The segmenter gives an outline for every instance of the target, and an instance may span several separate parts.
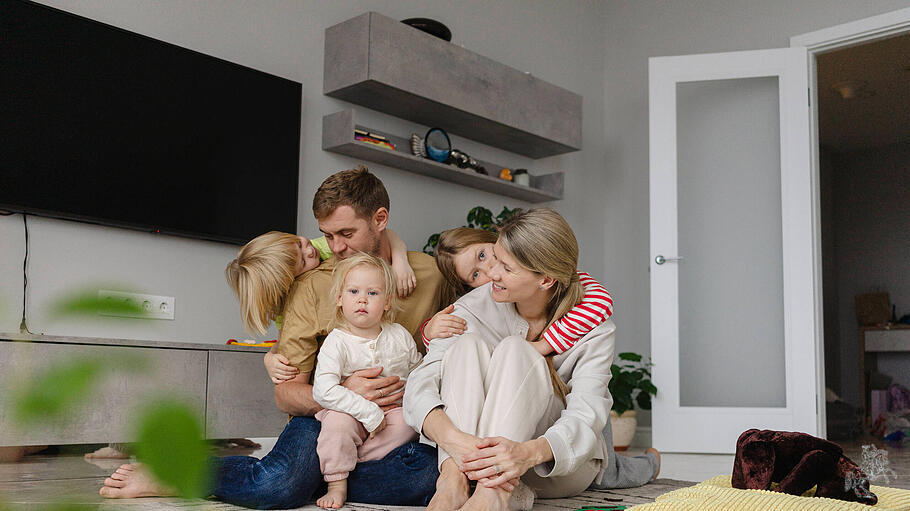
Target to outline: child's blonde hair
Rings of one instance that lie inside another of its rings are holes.
[[[239,251],[238,256],[227,265],[225,272],[226,279],[239,298],[241,313],[241,321],[248,332],[254,334],[264,334],[273,320],[281,314],[285,299],[295,278],[295,270],[297,262],[297,250],[298,236],[291,234],[272,231],[254,238]]]
[[[397,294],[396,278],[392,267],[382,259],[363,252],[359,252],[337,262],[333,271],[332,297],[337,301],[341,294],[348,274],[353,269],[364,264],[377,269],[383,275],[385,296],[389,307],[383,313],[382,322],[390,323],[394,321],[395,316],[399,309]],[[335,314],[329,327],[333,328],[347,324],[340,303],[336,308]]]

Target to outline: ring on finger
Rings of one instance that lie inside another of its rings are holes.
[[[495,475],[496,474],[501,474],[501,470],[500,472],[498,465],[494,465],[493,467]]]

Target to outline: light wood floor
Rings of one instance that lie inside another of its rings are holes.
[[[108,501],[98,496],[98,490],[107,476],[121,464],[123,460],[103,460],[89,463],[78,453],[55,455],[37,455],[26,457],[22,462],[0,464],[0,510],[3,503],[15,510],[31,510],[64,500],[104,510],[215,510],[244,509],[218,502],[200,500],[184,501],[176,499],[135,499],[128,501]],[[644,487],[624,490],[600,491],[589,491],[573,499],[538,500],[534,510],[545,511],[572,511],[584,506],[631,505],[649,502],[666,492],[722,474],[731,474],[733,455],[666,454],[662,455],[661,479]],[[882,481],[874,481],[875,484],[910,489],[910,445],[906,447],[887,446],[891,465],[898,476],[886,484]],[[882,447],[879,439],[868,437],[855,441],[841,443],[847,455],[858,462],[861,458],[861,445],[872,443]],[[234,450],[224,454],[248,454],[259,457],[270,449],[274,439],[259,439],[264,448],[254,452]],[[349,504],[344,509],[356,510],[409,509],[396,507]],[[300,509],[317,510],[316,506],[308,506]],[[634,450],[629,454],[640,454],[641,450]]]

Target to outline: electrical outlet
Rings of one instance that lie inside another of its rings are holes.
[[[108,316],[127,317],[149,319],[175,320],[175,297],[163,296],[107,290],[98,290],[98,296],[100,300],[113,300],[129,302],[134,304],[141,308],[143,312],[117,312],[101,310],[98,314]]]

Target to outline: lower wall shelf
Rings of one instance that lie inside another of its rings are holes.
[[[323,121],[323,141],[322,146],[324,150],[386,165],[392,167],[486,191],[515,198],[534,203],[544,202],[563,199],[563,173],[553,173],[544,175],[530,176],[530,186],[525,186],[451,165],[441,163],[410,154],[410,139],[381,133],[393,142],[397,149],[391,150],[354,140],[354,128],[375,132],[380,132],[355,124],[355,110],[350,109],[324,116]],[[480,161],[490,172],[497,172],[502,166]]]

